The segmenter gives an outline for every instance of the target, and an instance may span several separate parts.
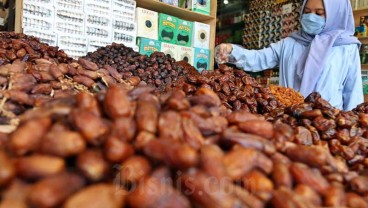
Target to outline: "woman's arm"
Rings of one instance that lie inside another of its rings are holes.
[[[251,50],[245,49],[237,45],[232,45],[232,51],[229,58],[229,63],[235,64],[238,68],[242,68],[246,71],[256,72],[275,67],[279,64],[281,50],[284,43],[284,39],[280,41],[272,44],[268,47],[260,50]]]
[[[352,110],[354,108],[358,105],[362,103],[363,103],[364,99],[362,86],[361,67],[358,48],[354,51],[354,52],[352,56],[347,58],[351,59],[352,61],[350,65],[343,92],[343,109],[346,111]]]

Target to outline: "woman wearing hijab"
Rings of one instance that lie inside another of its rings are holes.
[[[248,71],[256,72],[275,67],[279,64],[280,72],[280,85],[286,87],[292,88],[299,92],[305,97],[314,92],[318,92],[335,107],[345,110],[350,110],[363,102],[363,95],[359,53],[360,43],[354,36],[354,22],[351,5],[349,0],[304,0],[301,20],[302,30],[295,33],[288,37],[261,50],[248,50],[233,44],[222,44],[216,47],[216,60],[219,64],[224,63],[231,63]]]

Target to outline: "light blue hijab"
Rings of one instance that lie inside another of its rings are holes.
[[[323,0],[326,14],[326,23],[325,27],[320,34],[313,36],[302,31],[302,30],[292,34],[289,36],[298,42],[308,47],[305,52],[301,56],[297,64],[296,79],[301,83],[299,91],[305,97],[315,91],[316,84],[319,79],[325,64],[326,59],[330,52],[332,47],[351,44],[357,44],[358,48],[361,44],[357,38],[353,36],[355,30],[354,19],[351,5],[349,0]],[[308,0],[304,0],[302,11],[303,14],[305,5]]]

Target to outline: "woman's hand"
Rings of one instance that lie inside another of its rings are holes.
[[[229,60],[229,56],[232,51],[232,44],[219,44],[215,49],[215,58],[217,63],[220,64],[227,63]]]

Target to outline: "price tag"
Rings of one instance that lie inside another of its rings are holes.
[[[292,3],[284,5],[283,6],[283,14],[288,14],[292,12]]]

